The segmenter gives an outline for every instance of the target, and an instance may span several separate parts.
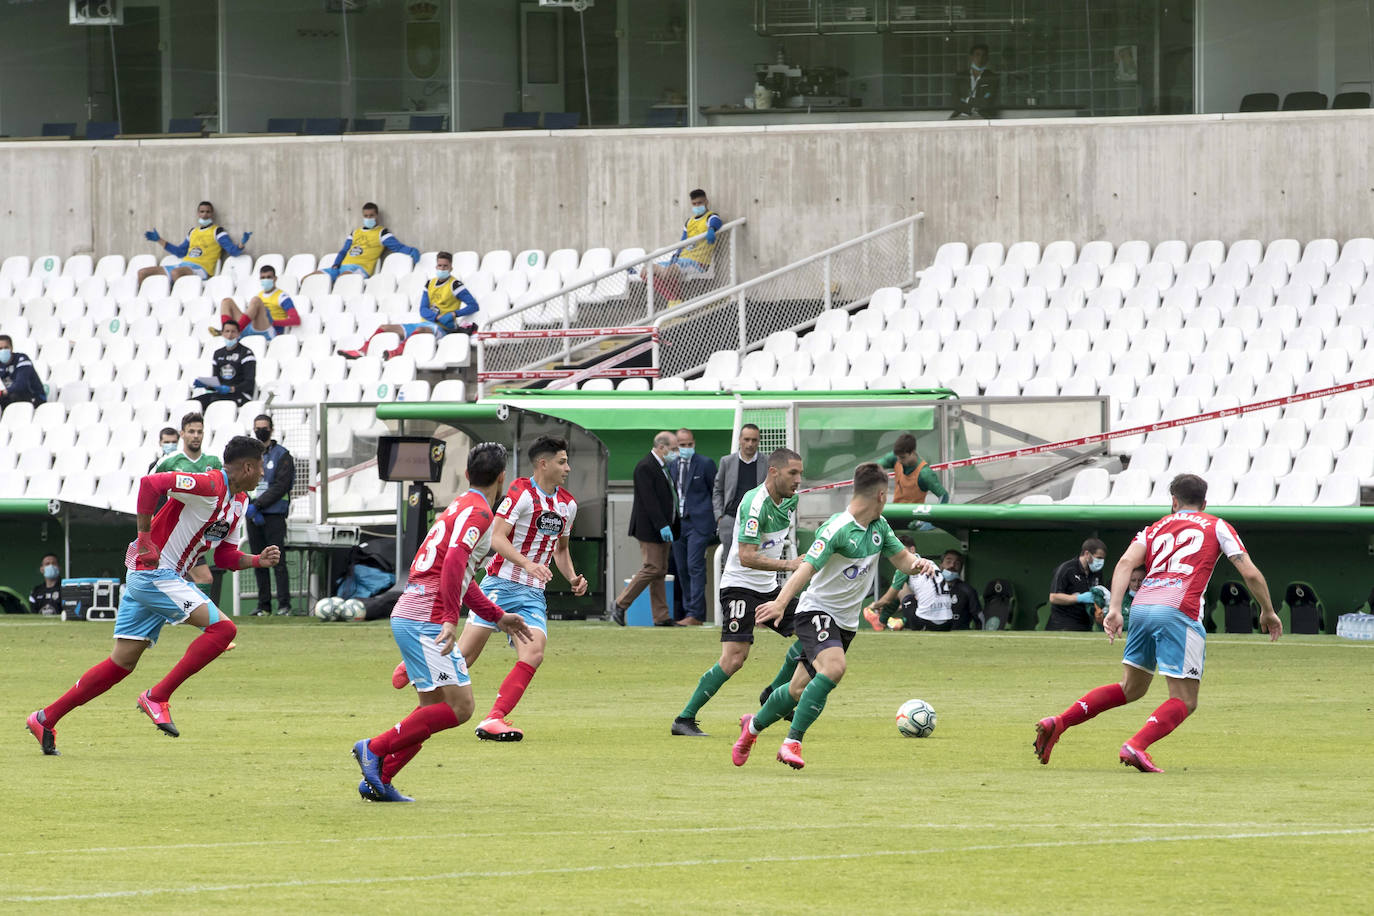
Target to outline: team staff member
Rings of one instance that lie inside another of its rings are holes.
[[[159,441],[156,455],[148,468],[149,473],[153,472],[154,468],[165,458],[175,452],[180,438],[177,429],[170,427],[164,427],[159,434]]]
[[[356,273],[366,278],[374,274],[384,250],[403,253],[411,258],[413,264],[418,263],[420,254],[417,249],[404,245],[386,228],[378,225],[379,211],[377,204],[369,201],[362,206],[362,224],[348,236],[338,253],[332,266],[316,272],[326,274],[336,281],[342,273]]]
[[[1051,612],[1046,626],[1046,630],[1090,631],[1094,622],[1102,622],[1105,600],[1095,589],[1101,587],[1101,571],[1105,563],[1106,545],[1099,538],[1089,538],[1082,543],[1080,554],[1057,567],[1052,580],[1049,597]]]
[[[674,626],[667,603],[665,583],[670,547],[675,538],[678,521],[678,502],[673,482],[665,465],[679,454],[676,433],[663,430],[654,436],[652,451],[636,465],[633,474],[633,501],[628,534],[640,542],[643,565],[631,579],[628,585],[615,599],[611,612],[611,621],[624,627],[626,610],[645,588],[649,589],[655,626]]]
[[[215,351],[212,357],[212,377],[198,378],[193,383],[195,387],[209,389],[195,398],[205,409],[214,401],[229,400],[241,406],[253,397],[255,390],[256,359],[252,351],[239,342],[240,331],[238,323],[226,317],[223,321],[221,333],[225,342],[223,347]]]
[[[670,302],[683,299],[682,282],[710,272],[718,232],[723,226],[723,219],[711,209],[705,191],[699,188],[690,191],[691,215],[685,220],[681,240],[685,241],[705,234],[705,238],[677,250],[667,259],[654,263],[653,279],[655,292]]]
[[[894,471],[895,488],[892,502],[896,504],[914,504],[925,503],[929,494],[934,493],[943,504],[949,501],[949,494],[941,482],[938,475],[917,453],[915,437],[909,433],[902,433],[894,443],[893,449],[878,462],[882,467]]]
[[[381,333],[396,333],[401,339],[397,347],[383,354],[384,360],[403,354],[407,339],[416,334],[431,334],[440,338],[451,332],[472,333],[476,325],[459,320],[477,312],[479,307],[474,297],[452,273],[452,255],[448,252],[439,252],[436,256],[436,274],[427,284],[420,301],[421,322],[383,325],[357,350],[339,350],[340,354],[348,358],[357,358],[366,354],[373,339]]]
[[[30,357],[25,354],[14,352],[12,337],[0,333],[0,412],[12,403],[27,402],[36,406],[47,401],[43,384],[37,374]]]
[[[668,462],[666,468],[676,490],[680,523],[680,536],[671,545],[678,586],[674,594],[683,611],[676,624],[684,626],[702,625],[706,611],[706,550],[717,528],[712,505],[712,496],[716,474],[716,464],[709,458],[696,454],[694,435],[690,429],[682,428],[677,431],[679,448],[677,460]]]
[[[29,598],[29,612],[48,616],[60,616],[62,612],[61,583],[58,557],[54,554],[47,554],[42,557],[39,571],[44,580],[31,590]]]
[[[951,548],[942,555],[941,564],[941,573],[948,587],[954,619],[954,629],[959,630],[982,627],[982,609],[977,590],[963,578],[965,559],[962,553]]]
[[[226,297],[221,302],[221,325],[210,327],[210,334],[219,337],[223,323],[234,320],[243,337],[255,334],[271,339],[290,328],[301,325],[301,319],[291,298],[276,286],[277,277],[275,268],[270,265],[263,265],[260,269],[260,281],[261,293],[253,297],[245,309],[240,309],[234,298]]]
[[[734,533],[739,505],[746,494],[764,482],[768,473],[765,463],[759,460],[761,433],[758,425],[747,423],[740,427],[738,451],[721,459],[712,494],[713,511],[717,520],[717,534],[722,550],[728,556]]]
[[[290,505],[290,493],[295,477],[294,459],[289,451],[272,436],[274,429],[270,416],[261,414],[254,418],[253,432],[256,439],[264,444],[263,473],[245,512],[250,549],[259,554],[268,546],[280,548],[282,561],[275,566],[278,615],[292,614],[290,586],[285,554],[286,520]],[[266,568],[255,569],[258,592],[256,616],[271,614],[271,578]]]
[[[183,259],[179,263],[166,267],[154,266],[141,269],[138,274],[139,287],[149,277],[165,273],[171,283],[185,276],[197,276],[204,281],[216,274],[221,257],[226,253],[232,256],[241,255],[252,233],[244,232],[238,244],[233,242],[227,230],[216,224],[214,206],[208,201],[201,201],[198,206],[197,226],[188,231],[186,238],[180,243],[174,244],[161,237],[155,228],[145,233],[146,240],[159,244],[169,253]]]

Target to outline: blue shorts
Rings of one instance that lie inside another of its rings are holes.
[[[1134,605],[1131,610],[1131,617],[1123,659],[1123,663],[1151,673],[1157,672],[1169,677],[1201,680],[1205,658],[1205,627],[1199,622],[1191,619],[1176,609],[1164,606]]]
[[[537,629],[547,635],[547,611],[545,590],[515,583],[510,580],[489,575],[481,584],[483,593],[504,612],[518,614],[531,629]],[[467,620],[470,624],[494,630],[496,625],[469,611]]]
[[[676,266],[679,270],[684,272],[701,274],[706,273],[709,269],[709,265],[704,265],[691,259],[683,257],[680,257],[675,261],[671,258],[666,259],[656,262],[656,267],[665,267]]]
[[[186,268],[191,270],[195,276],[199,277],[202,281],[206,281],[210,278],[204,268],[200,264],[186,259],[175,264],[164,267],[164,269],[167,274],[169,281],[172,280],[172,272],[181,268]]]
[[[114,638],[143,640],[154,646],[164,623],[175,625],[183,622],[200,605],[209,605],[209,624],[217,623],[221,616],[217,607],[195,586],[170,569],[159,569],[150,571],[131,571],[127,573],[115,619]]]
[[[370,277],[369,271],[359,265],[353,264],[345,264],[337,268],[332,267],[326,268],[322,268],[321,272],[329,276],[334,280],[337,280],[341,273],[352,273],[359,274],[365,278]]]
[[[421,330],[425,330],[434,334],[435,338],[441,338],[450,332],[437,322],[424,320],[418,322],[406,323],[402,324],[406,338]]]
[[[280,333],[275,326],[269,324],[268,328],[262,330],[256,329],[250,324],[246,327],[240,330],[240,337],[261,336],[270,341],[276,337]]]
[[[390,622],[394,638],[402,655],[410,681],[419,692],[427,692],[442,686],[468,686],[470,682],[467,665],[456,644],[449,655],[442,655],[435,641],[441,631],[442,624],[392,617]]]

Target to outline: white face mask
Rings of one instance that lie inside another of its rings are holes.
[[[1104,558],[1093,557],[1089,563],[1089,571],[1094,572],[1100,572],[1104,566],[1105,562]]]
[[[265,292],[271,292],[275,285],[275,280],[272,278],[261,278],[260,281],[262,290]]]
[[[238,339],[236,338],[231,339],[225,336],[225,347],[232,350],[238,345]]]
[[[8,364],[11,360],[12,356],[12,349],[4,348],[0,350],[0,365]]]
[[[209,218],[201,218],[197,220],[200,227],[205,228],[209,227],[213,223],[213,219]]]
[[[161,450],[163,454],[170,454],[176,449],[176,442],[169,442],[167,443],[162,443]]]
[[[959,578],[959,574],[957,571],[948,569],[942,569],[941,573],[945,581],[953,581]]]
[[[362,221],[362,227],[369,230],[375,228],[377,224],[376,218],[370,217],[365,217]]]

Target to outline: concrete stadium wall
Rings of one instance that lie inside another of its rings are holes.
[[[254,230],[253,252],[336,250],[365,199],[381,203],[384,222],[408,245],[461,249],[652,246],[675,238],[685,214],[687,190],[703,185],[725,217],[748,216],[743,273],[770,269],[918,210],[926,211],[920,246],[925,258],[944,240],[1128,240],[1351,237],[1374,234],[1369,215],[1374,186],[1374,111],[1178,117],[698,129],[661,132],[626,130],[198,140],[0,144],[0,184],[6,218],[0,224],[0,253],[152,253],[141,233],[152,225],[177,239],[192,222],[196,201],[211,198],[230,231]]]

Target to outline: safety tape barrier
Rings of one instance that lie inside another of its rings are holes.
[[[659,378],[659,370],[657,366],[641,367],[620,367],[619,364],[652,350],[657,339],[655,334],[655,339],[643,342],[614,355],[605,361],[581,369],[548,386],[551,390],[573,386],[588,378],[595,377],[620,378],[639,377]]]
[[[657,341],[657,329],[650,326],[631,326],[629,327],[549,329],[533,329],[478,331],[471,335],[474,340],[505,340],[566,338],[630,336],[649,334]]]
[[[1171,420],[1165,420],[1133,427],[979,456],[952,460],[929,465],[935,471],[976,466],[1080,446],[1091,445],[1207,421],[1241,415],[1252,412],[1282,407],[1314,399],[1333,396],[1374,386],[1374,378],[1321,389]],[[853,484],[853,479],[801,489],[797,493],[811,493],[848,487]]]

